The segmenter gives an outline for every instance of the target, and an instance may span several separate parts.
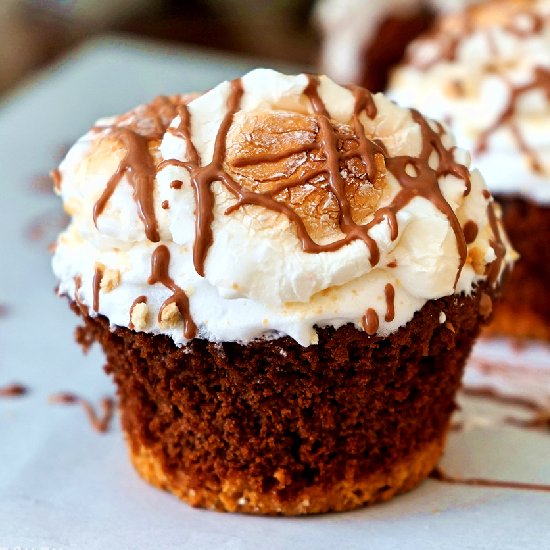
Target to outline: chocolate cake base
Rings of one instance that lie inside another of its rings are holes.
[[[348,510],[389,498],[398,493],[409,490],[426,477],[440,458],[449,420],[465,362],[481,324],[481,289],[473,297],[453,296],[428,302],[412,321],[387,338],[371,337],[350,325],[319,330],[319,344],[304,348],[289,337],[241,345],[237,343],[217,344],[195,339],[188,346],[179,348],[167,337],[134,332],[125,328],[110,329],[107,319],[101,316],[93,318],[73,303],[74,311],[83,316],[85,325],[77,331],[77,340],[86,348],[93,340],[100,342],[107,356],[106,372],[112,374],[118,387],[122,423],[135,467],[146,480],[171,492],[193,505],[217,510],[286,515]],[[446,323],[440,323],[440,312],[446,313]]]
[[[489,334],[546,340],[550,340],[550,206],[545,206],[517,197],[502,195],[495,195],[496,200],[500,203],[503,213],[503,223],[512,245],[519,254],[520,258],[509,276],[500,302],[496,305],[493,321],[485,331]]]

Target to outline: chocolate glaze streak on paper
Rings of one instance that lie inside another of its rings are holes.
[[[14,383],[6,386],[0,387],[0,398],[7,397],[19,397],[24,395],[28,393],[28,387],[18,383]]]
[[[481,487],[508,489],[549,492],[550,492],[550,485],[546,484],[531,483],[512,481],[493,480],[482,478],[464,478],[452,476],[443,471],[440,467],[436,467],[430,474],[430,478],[447,483],[454,484]]]
[[[93,429],[98,432],[103,433],[108,432],[114,411],[114,400],[106,397],[101,399],[100,404],[102,415],[99,416],[91,403],[87,400],[73,393],[63,392],[49,396],[49,402],[53,404],[79,404],[84,410]]]

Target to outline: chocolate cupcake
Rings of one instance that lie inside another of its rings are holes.
[[[168,490],[196,507],[261,514],[301,514],[348,510],[409,490],[426,477],[439,459],[465,360],[482,324],[486,322],[510,254],[494,204],[479,173],[468,169],[468,155],[458,149],[444,127],[361,88],[342,88],[324,76],[288,76],[262,69],[218,86],[192,101],[162,99],[121,118],[102,120],[75,145],[59,168],[59,189],[73,222],[59,238],[53,262],[60,290],[84,322],[76,337],[85,347],[99,341],[107,357],[106,369],[117,383],[122,423],[135,469],[150,483]],[[170,125],[155,113],[155,105],[178,113]]]
[[[478,0],[319,0],[315,15],[322,34],[321,71],[340,82],[360,84],[373,91],[383,91],[386,87],[390,70],[402,61],[407,47],[414,39],[430,29],[439,13],[453,11]]]
[[[520,256],[490,328],[490,333],[550,340],[550,167],[550,153],[548,135],[550,124],[550,2],[531,0],[499,0],[489,2],[441,20],[436,33],[414,43],[409,51],[410,61],[395,72],[390,93],[400,103],[417,107],[430,115],[448,121],[455,134],[459,145],[472,151],[474,159],[502,207],[503,221],[512,243]]]

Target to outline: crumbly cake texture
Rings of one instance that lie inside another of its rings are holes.
[[[521,259],[515,266],[508,278],[501,300],[496,304],[493,322],[485,331],[489,334],[538,339],[550,341],[550,246],[550,206],[540,204],[518,197],[501,195],[496,197],[502,207],[503,221],[512,244],[519,254]]]
[[[85,309],[72,302],[72,309],[84,318],[84,326],[77,331],[77,341],[86,348],[94,341],[101,343],[107,358],[106,370],[117,383],[123,427],[135,467],[146,481],[169,491],[194,506],[223,511],[291,515],[343,511],[385,500],[414,487],[427,476],[440,458],[450,415],[455,408],[454,397],[460,383],[463,367],[481,325],[487,318],[486,300],[495,290],[481,287],[471,296],[450,296],[428,302],[409,323],[387,338],[372,337],[352,326],[319,329],[319,345],[304,348],[287,336],[277,340],[219,344],[196,339],[185,347],[177,347],[168,336],[140,334],[122,327],[111,329],[105,316],[90,317]]]

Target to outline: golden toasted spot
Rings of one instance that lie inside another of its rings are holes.
[[[273,476],[281,485],[285,486],[289,480],[288,477],[283,469],[277,469],[273,475]]]
[[[467,263],[471,264],[476,274],[481,275],[485,274],[485,267],[486,263],[485,260],[485,253],[481,248],[477,247],[472,247],[469,251],[467,259]]]
[[[146,303],[138,303],[133,307],[131,315],[131,322],[136,329],[140,330],[144,330],[147,326],[149,322],[149,309]]]
[[[106,293],[110,292],[119,286],[121,277],[120,271],[116,269],[106,269],[103,273],[100,286],[101,290]]]
[[[269,193],[276,201],[281,202],[293,209],[303,221],[310,236],[317,242],[329,242],[341,236],[339,224],[340,210],[337,200],[330,188],[326,167],[326,156],[319,139],[319,127],[315,116],[288,112],[262,112],[258,113],[239,113],[228,136],[228,149],[224,168],[240,185],[258,193]],[[386,171],[383,154],[376,154],[374,160],[376,175],[373,182],[369,180],[366,161],[352,154],[360,146],[351,126],[333,122],[339,154],[347,153],[347,157],[340,160],[340,173],[344,181],[346,194],[351,206],[351,213],[355,223],[363,223],[376,210],[386,183]]]

